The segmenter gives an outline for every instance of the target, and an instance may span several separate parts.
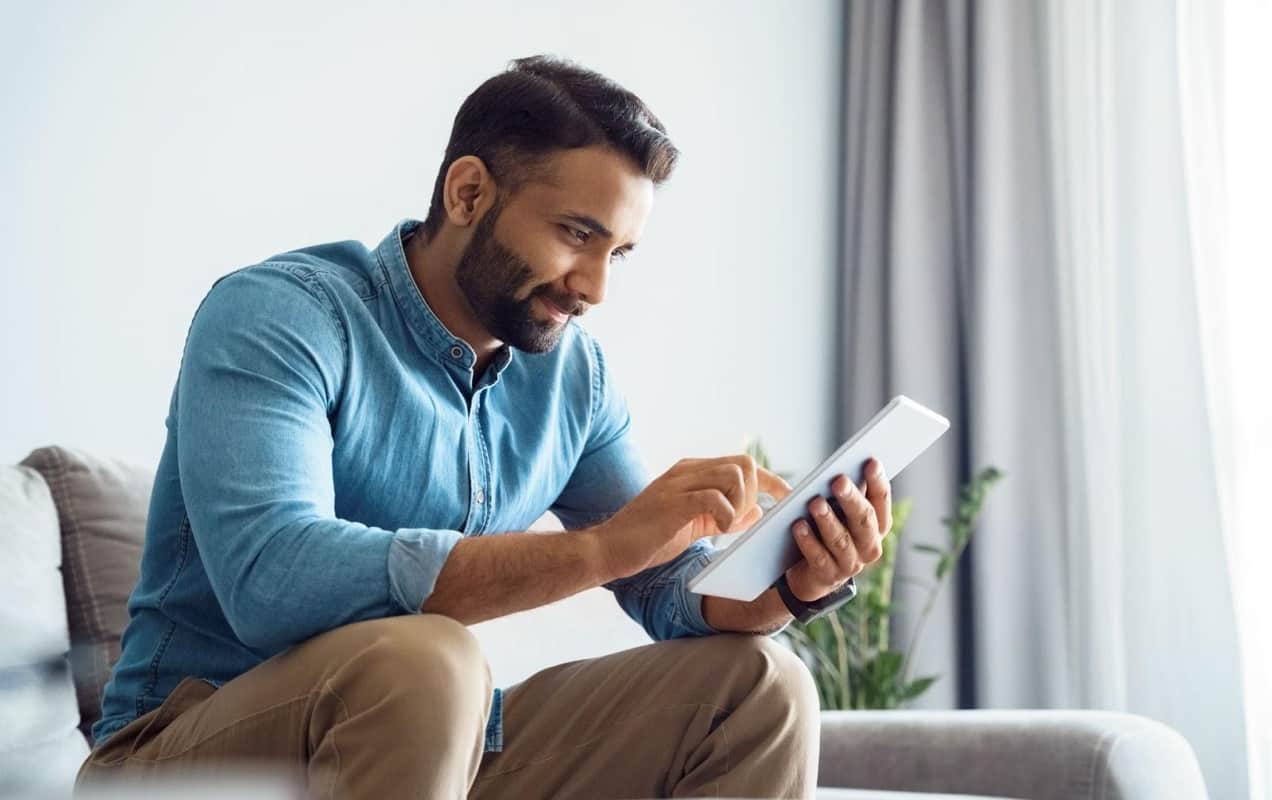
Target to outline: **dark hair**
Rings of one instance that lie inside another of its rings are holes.
[[[457,158],[471,154],[483,160],[499,187],[512,195],[527,181],[536,178],[542,158],[557,150],[606,145],[629,157],[657,185],[670,177],[679,154],[662,125],[639,97],[600,74],[563,59],[540,55],[512,61],[506,71],[487,80],[465,99],[456,116],[444,158],[435,183],[428,215],[421,228],[430,239],[440,227],[445,214],[443,191],[447,171]]]

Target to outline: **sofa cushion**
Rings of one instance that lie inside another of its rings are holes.
[[[39,471],[51,491],[61,529],[63,576],[71,645],[70,661],[79,703],[80,729],[86,737],[100,714],[102,689],[119,654],[120,637],[128,619],[126,604],[138,576],[153,473],[149,470],[67,448],[45,447],[33,451],[22,463]]]
[[[998,796],[934,793],[904,792],[831,788],[819,788],[816,792],[816,800],[1011,800],[1011,798],[1002,798]]]
[[[78,721],[76,697],[67,661],[68,633],[60,565],[59,527],[56,510],[46,483],[34,469],[4,465],[0,469],[0,589],[0,703],[0,796],[64,793],[88,750],[85,740],[76,729]]]

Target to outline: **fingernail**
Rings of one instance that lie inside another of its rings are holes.
[[[802,536],[808,536],[810,532],[806,523],[801,520],[795,523],[793,527],[796,534]]]
[[[829,506],[824,499],[819,497],[814,502],[814,511],[819,514],[824,515],[830,511]]]
[[[877,461],[874,462],[873,471],[874,476],[881,479],[884,475],[884,471],[881,463]]]

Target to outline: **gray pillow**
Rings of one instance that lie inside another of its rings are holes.
[[[138,576],[153,475],[152,471],[60,446],[35,449],[21,464],[37,469],[47,483],[56,506],[61,530],[63,577],[71,646],[70,661],[78,698],[81,730],[87,738],[91,726],[100,716],[102,690],[120,653],[119,641],[128,620],[126,604]]]

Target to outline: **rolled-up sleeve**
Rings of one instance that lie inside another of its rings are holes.
[[[638,495],[650,482],[649,471],[636,449],[631,434],[631,416],[624,398],[614,385],[598,342],[590,338],[592,389],[591,421],[587,443],[567,485],[551,509],[567,529],[587,527],[607,519]],[[613,592],[620,607],[656,641],[718,633],[702,618],[702,596],[689,590],[687,584],[708,562],[712,547],[700,539],[671,561],[604,585]]]
[[[244,269],[220,279],[204,299],[191,325],[182,359],[175,406],[180,480],[191,532],[218,601],[234,633],[251,649],[269,654],[324,631],[356,621],[419,611],[461,532],[415,528],[392,531],[336,518],[331,417],[338,405],[348,357],[344,330],[333,302],[315,274],[304,267],[272,264]]]

